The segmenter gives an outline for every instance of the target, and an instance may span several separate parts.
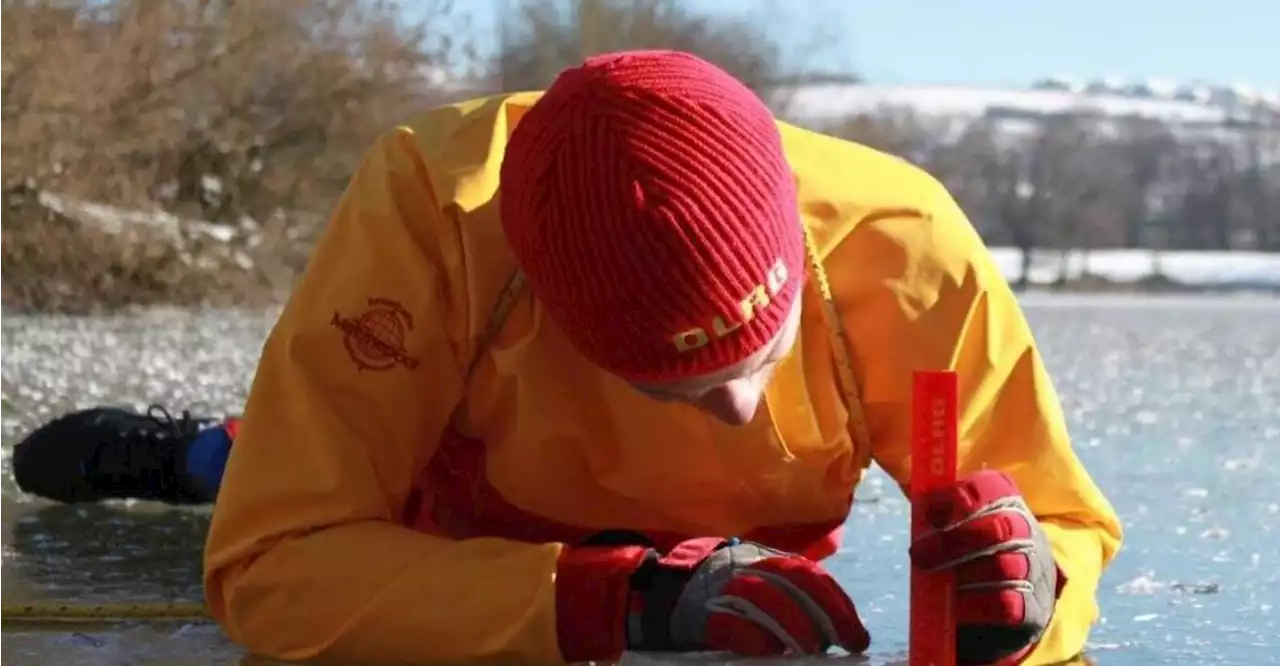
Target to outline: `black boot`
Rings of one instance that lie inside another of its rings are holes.
[[[185,469],[187,449],[199,430],[218,422],[210,418],[194,418],[186,411],[176,420],[162,407],[154,405],[144,414],[118,408],[97,408],[70,413],[40,427],[15,446],[12,458],[15,480],[21,491],[64,503],[94,502],[106,499],[143,499],[175,504],[196,504],[210,501],[189,477]]]

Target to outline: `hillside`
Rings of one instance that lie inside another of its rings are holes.
[[[1185,126],[1280,126],[1280,91],[1257,91],[1244,86],[1177,86],[1142,83],[1128,85],[1100,82],[1080,86],[1057,80],[1048,80],[1024,89],[1001,89],[974,87],[930,85],[881,85],[840,82],[803,84],[780,87],[773,92],[784,114],[804,121],[817,122],[834,121],[852,114],[894,110],[906,110],[925,117],[962,120],[986,116],[1023,117],[1071,112],[1091,113],[1114,118],[1136,117]]]

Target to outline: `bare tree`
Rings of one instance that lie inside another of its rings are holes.
[[[1272,250],[1280,249],[1280,127],[1253,127],[1242,135],[1239,147],[1240,166],[1231,184],[1234,205],[1232,212],[1236,218],[1238,244],[1245,247]]]
[[[50,177],[62,169],[62,155],[74,152],[73,147],[91,144],[85,124],[102,105],[93,99],[95,78],[77,74],[76,64],[89,65],[87,51],[95,37],[91,25],[100,15],[87,2],[5,1],[1,11],[6,34],[3,52],[3,130],[2,134],[3,160],[0,167],[7,188],[28,181]]]
[[[1120,134],[1103,148],[1107,160],[1120,167],[1120,180],[1116,182],[1116,210],[1121,246],[1132,248],[1162,244],[1145,233],[1152,223],[1169,219],[1176,207],[1179,188],[1177,174],[1178,163],[1185,147],[1171,129],[1161,122],[1141,119],[1130,119],[1119,123]]]
[[[650,48],[675,49],[694,53],[723,68],[757,91],[762,93],[780,74],[780,47],[757,22],[719,17],[714,18],[691,11],[679,0],[577,0],[567,3],[550,0],[503,0],[499,15],[505,17],[501,24],[501,45],[494,68],[498,86],[505,91],[544,89],[562,69],[575,65],[588,55],[619,50]]]
[[[1064,113],[1037,120],[1029,134],[1012,129],[998,118],[985,118],[971,124],[952,144],[936,152],[932,167],[952,188],[988,241],[994,244],[1011,244],[1022,252],[1022,269],[1016,286],[1027,286],[1036,250],[1046,248],[1066,249],[1080,246],[1083,240],[1106,226],[1109,201],[1113,196],[1114,179],[1101,159],[1100,143],[1092,129],[1097,120],[1080,114]]]
[[[1258,152],[1260,156],[1258,198],[1254,208],[1256,212],[1256,223],[1257,249],[1265,251],[1280,252],[1280,120],[1258,136]]]
[[[282,0],[239,2],[232,0],[8,0],[2,5],[6,37],[3,53],[3,178],[7,192],[49,192],[90,201],[179,214],[179,218],[257,227],[251,249],[278,254],[237,279],[287,282],[305,260],[311,238],[369,142],[387,127],[446,95],[431,75],[446,64],[448,6],[441,0],[421,23],[407,23],[398,5],[377,0]],[[5,221],[4,255],[6,278],[30,272],[34,290],[56,269],[70,292],[134,291],[153,295],[173,289],[192,248],[137,251],[155,244],[137,224],[111,239],[90,231],[54,243],[49,235],[79,233],[52,223],[38,207],[16,205],[28,197],[11,197]],[[117,275],[108,286],[98,277]]]
[[[1172,233],[1172,243],[1179,249],[1203,249],[1223,250],[1231,248],[1234,223],[1232,212],[1233,204],[1233,181],[1238,175],[1237,157],[1228,145],[1215,141],[1202,141],[1192,146],[1185,154],[1183,168],[1186,175],[1186,184],[1179,209],[1178,222]]]
[[[923,123],[915,114],[906,111],[886,110],[881,112],[857,114],[830,128],[816,128],[838,137],[848,139],[876,149],[918,162],[928,162],[935,148],[937,132]]]

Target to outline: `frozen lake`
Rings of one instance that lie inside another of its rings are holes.
[[[1248,666],[1280,662],[1280,485],[1280,299],[1231,297],[1027,296],[1023,300],[1063,398],[1080,454],[1120,512],[1127,530],[1126,548],[1101,585],[1102,620],[1093,633],[1089,656],[1098,665],[1225,664]],[[200,600],[199,560],[208,510],[177,510],[145,506],[56,507],[17,494],[7,469],[9,449],[26,429],[60,411],[105,402],[235,411],[244,397],[259,348],[275,313],[147,311],[123,317],[4,316],[3,321],[3,585],[6,605],[29,599],[87,602]],[[860,491],[843,550],[830,565],[852,593],[873,635],[872,664],[901,662],[906,636],[906,505],[893,484],[877,472]],[[251,663],[211,625],[180,624],[159,626],[86,626],[73,629],[4,629],[3,660],[8,664],[196,664]]]

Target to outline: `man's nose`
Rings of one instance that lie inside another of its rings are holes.
[[[733,380],[708,391],[698,399],[697,404],[703,410],[730,425],[745,425],[751,421],[758,408],[762,393],[761,384],[751,378]]]

